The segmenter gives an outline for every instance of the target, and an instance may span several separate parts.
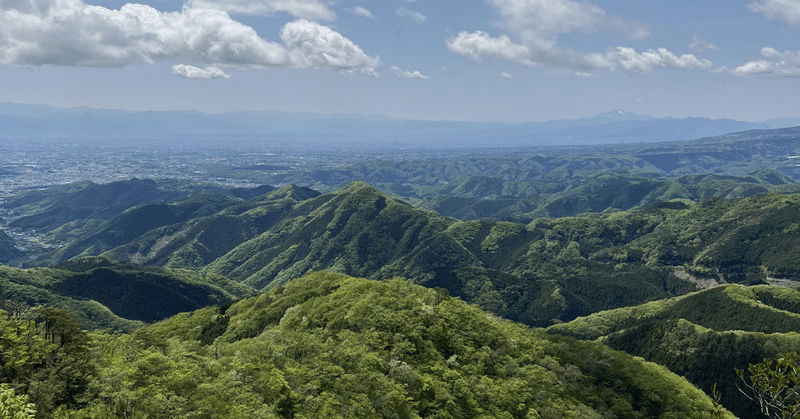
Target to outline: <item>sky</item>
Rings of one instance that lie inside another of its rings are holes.
[[[321,113],[379,114],[406,119],[520,122],[587,117],[617,109],[655,116],[723,118],[751,121],[800,116],[800,0],[588,0],[144,0],[140,2],[81,0],[0,0],[0,102],[34,103],[65,107],[81,106],[136,110],[197,110],[210,113],[259,109]]]

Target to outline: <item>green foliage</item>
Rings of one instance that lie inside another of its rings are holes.
[[[795,333],[800,327],[797,301],[800,297],[800,292],[790,289],[764,286],[746,287],[739,285],[728,285],[667,300],[656,301],[637,306],[601,312],[563,324],[551,326],[547,331],[589,339],[596,339],[612,347],[668,367],[672,371],[683,376],[700,388],[709,389],[718,382],[722,404],[740,417],[754,417],[759,415],[758,407],[742,396],[735,384],[734,369],[796,350],[800,345],[800,336]]]
[[[14,390],[4,383],[0,383],[0,417],[10,419],[33,419],[36,412],[34,404],[28,402],[28,395],[16,395]]]
[[[0,382],[7,383],[21,395],[13,399],[13,392],[8,394],[8,388],[2,388],[3,398],[9,397],[10,402],[19,408],[19,403],[23,401],[20,397],[36,406],[37,415],[46,417],[59,406],[74,408],[82,405],[87,397],[91,397],[90,385],[95,373],[95,365],[88,356],[91,342],[86,332],[82,331],[77,323],[68,311],[50,308],[38,308],[12,317],[0,309],[0,378]],[[16,410],[21,414],[25,417],[23,410]],[[5,401],[0,400],[0,409]]]
[[[742,393],[750,399],[758,404],[762,413],[769,418],[782,419],[797,417],[800,413],[800,374],[797,364],[798,352],[787,354],[778,360],[764,359],[761,363],[749,365],[746,379],[744,370],[737,369],[736,373],[743,384]]]
[[[499,318],[439,292],[398,279],[376,282],[321,271],[289,282],[262,295],[241,300],[218,310],[209,308],[167,319],[130,335],[93,334],[92,356],[98,369],[91,388],[94,395],[84,407],[59,410],[60,417],[219,417],[340,417],[344,418],[415,417],[462,418],[485,417],[525,418],[658,417],[709,416],[715,407],[707,396],[665,369],[594,343],[546,335]],[[224,330],[209,346],[199,342],[211,331],[216,334]]]

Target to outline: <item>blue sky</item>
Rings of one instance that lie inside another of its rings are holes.
[[[0,0],[0,102],[39,103],[65,107],[81,106],[143,110],[194,109],[206,112],[264,109],[326,113],[377,113],[400,118],[520,122],[585,117],[615,109],[656,116],[727,118],[751,121],[800,116],[800,0],[653,0],[649,1],[495,0],[150,0],[140,3],[82,0]]]

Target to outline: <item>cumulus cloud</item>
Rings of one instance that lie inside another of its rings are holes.
[[[792,25],[800,25],[800,0],[762,0],[748,4],[748,8],[754,12],[762,14],[769,20],[781,20]]]
[[[638,72],[642,73],[650,71],[655,67],[693,68],[696,69],[711,69],[712,64],[709,60],[699,59],[691,54],[686,54],[679,56],[664,48],[650,49],[641,53],[637,53],[633,48],[618,47],[607,52],[604,57],[615,68],[621,68],[625,70]]]
[[[502,58],[510,61],[521,62],[533,66],[537,63],[527,59],[532,55],[530,50],[525,46],[513,43],[507,35],[502,35],[499,37],[491,37],[488,33],[481,31],[477,31],[473,33],[461,32],[447,41],[447,46],[450,51],[460,55],[466,56],[475,60],[492,57]]]
[[[506,72],[502,72],[501,75],[501,77],[511,79],[515,78],[511,74]]]
[[[287,23],[281,30],[283,45],[260,38],[253,28],[231,19],[225,11],[185,7],[179,12],[161,12],[149,6],[137,4],[127,4],[117,11],[97,6],[89,6],[79,0],[56,0],[43,6],[36,0],[17,0],[3,5],[3,10],[0,14],[0,64],[41,66],[46,65],[120,67],[135,63],[151,63],[161,60],[190,61],[216,67],[259,67],[274,66],[304,68],[330,68],[375,75],[375,68],[381,65],[379,58],[368,56],[353,42],[327,27],[304,19]]]
[[[188,6],[194,8],[219,10],[234,14],[259,15],[272,15],[277,12],[285,12],[295,17],[313,20],[331,21],[336,19],[335,13],[324,3],[318,0],[188,0]]]
[[[410,10],[404,7],[399,7],[401,8],[396,9],[396,14],[400,17],[406,18],[410,18],[414,20],[419,23],[419,22],[423,22],[428,18],[423,14],[416,11]]]
[[[694,34],[692,43],[688,45],[689,50],[694,53],[700,53],[707,52],[713,50],[720,50],[715,44],[705,41],[703,38],[696,34]]]
[[[599,70],[618,70],[645,73],[656,67],[669,67],[711,69],[712,63],[689,54],[678,56],[664,48],[650,49],[640,53],[629,47],[610,48],[604,52],[577,52],[559,45],[556,35],[577,32],[590,34],[602,29],[616,31],[632,39],[641,39],[650,36],[649,27],[645,24],[607,15],[603,9],[590,3],[570,0],[485,0],[502,17],[498,25],[510,33],[494,37],[483,31],[461,32],[445,41],[450,52],[478,60],[489,58],[499,58],[529,66],[546,65],[578,70],[578,74],[591,74]]]
[[[765,75],[783,77],[800,77],[800,52],[785,51],[781,52],[773,48],[766,47],[761,50],[762,59],[748,62],[735,68],[730,72],[736,75],[741,76],[752,75]]]
[[[231,76],[224,73],[224,71],[216,67],[207,67],[203,69],[194,66],[181,64],[171,66],[173,73],[181,77],[191,79],[201,79],[224,78],[230,78]]]
[[[418,71],[411,72],[402,70],[396,66],[391,66],[391,70],[395,72],[399,77],[412,79],[415,78],[424,79],[428,79],[429,77],[422,74]]]
[[[356,6],[352,10],[354,14],[358,15],[372,19],[376,18],[375,17],[369,10],[365,8],[360,6]]]
[[[325,26],[302,19],[287,24],[282,28],[280,36],[284,43],[289,49],[289,53],[295,66],[303,67],[334,68],[376,76],[375,69],[382,64],[378,58],[368,56],[354,43],[340,34]]]
[[[711,69],[713,64],[709,60],[699,59],[691,54],[677,56],[665,48],[652,49],[639,53],[634,48],[622,47],[611,48],[604,53],[578,53],[552,45],[537,49],[512,42],[508,36],[492,37],[483,31],[472,33],[462,32],[447,41],[447,47],[452,52],[478,60],[484,58],[495,57],[529,66],[536,66],[542,64],[583,70],[587,72],[599,70],[621,70],[642,73],[646,73],[657,67],[665,67]]]

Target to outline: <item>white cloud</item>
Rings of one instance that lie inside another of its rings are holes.
[[[46,65],[120,67],[135,63],[151,63],[161,60],[191,61],[216,67],[256,67],[274,66],[304,68],[331,68],[376,75],[375,68],[381,65],[379,58],[368,56],[353,42],[327,27],[302,19],[288,23],[280,30],[284,45],[260,38],[254,29],[231,19],[224,11],[185,7],[179,12],[161,12],[149,6],[137,4],[127,4],[119,10],[112,10],[97,6],[89,6],[79,0],[57,0],[43,8],[35,0],[18,0],[4,5],[0,17],[0,64],[41,66]]]
[[[677,56],[665,48],[651,49],[638,54],[633,48],[618,47],[606,53],[605,58],[610,61],[614,68],[620,68],[625,70],[643,73],[651,71],[655,67],[691,68],[708,70],[712,68],[712,64],[709,60],[699,59],[691,54],[686,54]]]
[[[748,62],[731,70],[732,74],[740,76],[753,75],[761,74],[766,75],[782,77],[800,77],[800,51],[796,52],[787,51],[781,52],[773,48],[766,47],[761,49],[761,54],[765,59]]]
[[[586,79],[591,78],[597,78],[601,77],[596,73],[582,72],[576,72],[575,75],[580,78]]]
[[[428,18],[423,14],[416,11],[410,10],[404,7],[399,7],[401,8],[396,9],[396,13],[399,17],[410,18],[414,20],[419,23],[419,22],[423,22]]]
[[[706,41],[701,37],[696,34],[694,34],[692,43],[688,45],[689,50],[694,53],[700,53],[707,52],[713,50],[719,50],[719,48],[714,44]]]
[[[526,46],[513,43],[507,35],[502,35],[497,38],[491,37],[487,32],[477,31],[473,33],[462,32],[447,40],[447,46],[450,51],[460,55],[466,56],[475,60],[492,57],[498,57],[511,61],[520,62],[531,65],[535,65],[535,63],[526,59],[532,55]]]
[[[181,64],[171,66],[173,73],[181,77],[191,79],[201,79],[224,78],[230,78],[231,76],[224,73],[224,71],[216,67],[207,67],[203,69],[194,66]]]
[[[769,20],[781,20],[792,25],[800,25],[800,0],[763,0],[758,2],[753,2],[748,4],[748,8],[754,12],[762,14]]]
[[[502,72],[501,75],[501,77],[508,78],[508,79],[512,79],[515,78],[511,74],[506,72]]]
[[[567,33],[578,31],[585,33],[593,33],[602,28],[615,30],[635,39],[640,39],[650,36],[649,27],[645,24],[616,17],[609,17],[601,7],[584,1],[580,2],[569,0],[485,0],[488,4],[494,8],[502,18],[502,26],[521,38],[530,40],[546,38],[554,34]]]
[[[462,32],[447,41],[449,51],[478,60],[483,58],[496,57],[529,66],[535,66],[540,64],[577,69],[587,72],[598,70],[621,70],[642,73],[646,73],[657,67],[666,67],[712,69],[712,63],[708,60],[702,60],[690,54],[678,56],[663,48],[651,49],[638,54],[633,48],[621,47],[609,49],[605,54],[597,53],[581,54],[553,45],[533,51],[524,45],[514,43],[505,34],[495,39],[484,32],[479,31],[474,33]]]
[[[367,56],[360,48],[347,38],[327,27],[316,23],[301,19],[287,24],[282,28],[280,35],[285,45],[289,48],[293,63],[300,67],[335,68],[376,76],[375,69],[381,65],[380,58]]]
[[[529,66],[546,65],[578,70],[578,74],[591,74],[599,70],[616,70],[646,73],[657,67],[669,67],[711,69],[712,63],[689,54],[678,56],[663,48],[649,49],[641,53],[627,47],[609,48],[605,53],[593,52],[583,53],[559,46],[556,35],[576,32],[593,33],[601,29],[611,29],[634,39],[649,37],[649,27],[645,24],[607,15],[603,9],[590,3],[570,0],[485,0],[502,17],[498,25],[509,32],[514,39],[506,33],[494,38],[484,31],[462,32],[446,40],[447,47],[451,52],[477,60],[488,58],[499,58]]]
[[[785,51],[781,52],[771,47],[763,47],[760,52],[763,59],[747,62],[729,71],[733,74],[739,76],[756,75],[763,75],[779,77],[800,77],[800,52]],[[800,26],[800,0],[763,0],[753,2],[747,5],[752,11],[763,15],[770,20],[780,20],[794,26]]]
[[[357,6],[353,8],[353,13],[357,15],[358,15],[372,19],[376,18],[375,17],[369,10],[365,8],[360,6]]]
[[[422,74],[418,71],[411,72],[402,70],[396,66],[392,66],[391,69],[393,71],[400,77],[403,78],[411,78],[428,79],[429,77]]]
[[[272,15],[277,12],[286,12],[295,17],[313,20],[331,21],[336,19],[335,13],[324,3],[318,0],[188,0],[187,5],[192,8],[220,10],[232,14],[261,15]]]

